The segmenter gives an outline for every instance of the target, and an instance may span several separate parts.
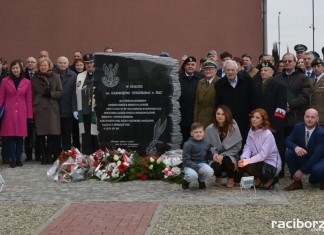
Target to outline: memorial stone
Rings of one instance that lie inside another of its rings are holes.
[[[123,148],[137,151],[139,154],[156,155],[172,149],[179,149],[182,138],[179,125],[180,119],[179,105],[178,101],[180,94],[180,86],[178,78],[178,61],[174,59],[138,53],[95,53],[95,71],[94,92],[96,105],[95,108],[99,132],[98,137],[99,142],[102,147],[115,148]]]

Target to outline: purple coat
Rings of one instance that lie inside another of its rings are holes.
[[[270,130],[266,129],[260,129],[256,131],[252,131],[252,129],[250,129],[241,157],[245,161],[249,164],[263,161],[273,166],[277,167],[277,173],[281,172],[282,164],[281,159],[276,145],[274,137]]]
[[[2,80],[0,88],[0,105],[5,107],[5,108],[1,125],[0,136],[12,136],[27,137],[27,118],[33,118],[32,103],[32,89],[30,81],[23,77],[20,82],[17,91],[12,78],[7,77]]]

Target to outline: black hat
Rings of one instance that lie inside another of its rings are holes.
[[[320,56],[317,52],[313,51],[311,51],[314,56],[314,58],[320,58]]]
[[[83,57],[84,62],[93,62],[94,61],[94,57],[93,54],[85,54]]]
[[[207,60],[204,64],[203,66],[204,70],[206,68],[215,68],[216,70],[217,66],[213,61]]]
[[[273,64],[269,62],[264,62],[262,63],[260,68],[269,67],[275,71],[276,70]]]
[[[183,64],[184,65],[185,65],[189,62],[196,62],[196,58],[192,56],[187,57],[184,61]]]
[[[316,58],[312,61],[311,66],[320,65],[318,64],[324,65],[324,61],[322,59]]]
[[[295,45],[294,49],[296,52],[300,51],[304,52],[307,51],[307,47],[305,45],[301,44],[296,44],[298,45]]]

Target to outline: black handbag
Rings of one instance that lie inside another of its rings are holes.
[[[271,165],[267,163],[264,163],[264,164],[262,168],[262,175],[269,179],[274,179],[276,175],[277,171],[277,167]]]

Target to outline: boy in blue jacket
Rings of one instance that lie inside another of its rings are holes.
[[[213,170],[207,163],[207,157],[212,159],[212,154],[211,149],[211,145],[204,140],[204,131],[202,123],[194,122],[191,127],[191,133],[190,131],[191,137],[184,143],[183,150],[183,160],[185,177],[181,187],[185,190],[189,188],[190,183],[198,179],[200,189],[206,189],[205,180],[213,175]]]

